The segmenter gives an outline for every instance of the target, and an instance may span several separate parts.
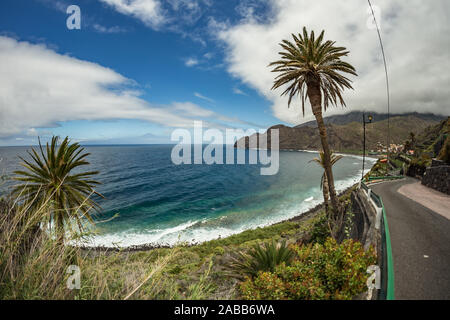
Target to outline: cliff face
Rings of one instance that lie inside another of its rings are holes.
[[[282,125],[277,125],[268,129],[267,133],[261,134],[256,134],[258,143],[258,147],[262,147],[258,142],[267,140],[267,145],[269,149],[271,146],[271,129],[279,129],[279,146],[280,150],[316,150],[320,148],[321,145],[318,128],[307,127],[295,128]],[[348,134],[344,134],[337,128],[333,125],[327,126],[328,141],[334,150],[347,150],[361,148],[362,142],[360,144],[361,136],[354,132]],[[238,148],[238,144],[245,142],[245,148],[249,148],[249,137],[245,137],[238,141],[234,146]],[[266,136],[269,131],[269,137]]]
[[[330,116],[324,118],[325,124],[344,125],[353,122],[361,122],[363,116],[363,112],[359,111],[353,111],[348,113]],[[446,118],[443,116],[437,115],[430,113],[424,113],[410,112],[412,113],[400,114],[391,114],[390,118],[399,117],[413,116],[420,119],[433,121],[438,122]],[[372,115],[374,119],[373,121],[377,122],[385,120],[389,117],[387,113],[380,113],[369,111],[365,112],[366,115]],[[298,127],[310,126],[311,127],[316,127],[316,121],[310,121],[297,126]]]
[[[256,134],[258,142],[267,140],[267,147],[271,148],[270,139],[270,132],[274,129],[279,129],[279,146],[280,150],[317,150],[321,148],[321,144],[319,134],[317,127],[306,126],[300,127],[290,127],[283,125],[277,125],[269,128],[264,134]],[[327,130],[328,140],[332,149],[336,151],[362,150],[363,128],[362,123],[358,122],[351,122],[343,125],[327,124]],[[410,132],[417,134],[421,132],[427,127],[438,123],[434,120],[430,119],[423,119],[414,115],[407,115],[390,118],[391,143],[399,144],[403,144],[409,137]],[[387,120],[383,120],[366,125],[366,145],[368,150],[372,149],[376,149],[378,143],[387,144]],[[234,144],[236,148],[243,144],[247,149],[249,146],[249,137],[244,137]],[[257,147],[262,147],[259,143]],[[269,131],[269,137],[266,136]]]
[[[442,121],[436,125],[428,127],[423,131],[416,138],[416,148],[421,151],[429,153],[431,157],[436,157],[440,154],[442,149],[445,145],[450,143],[445,140],[449,138],[450,128],[450,117],[446,118],[448,119]]]

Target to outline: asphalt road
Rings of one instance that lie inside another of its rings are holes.
[[[395,299],[434,299],[443,299],[450,300],[450,220],[442,216],[397,192],[402,185],[418,182],[410,177],[400,181],[383,183],[371,186],[372,190],[382,197],[385,206],[391,239],[394,265],[395,293]]]

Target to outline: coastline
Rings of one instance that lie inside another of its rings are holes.
[[[166,243],[147,243],[123,245],[116,243],[112,245],[92,244],[87,244],[88,240],[80,243],[74,243],[68,245],[79,248],[83,250],[89,250],[101,252],[112,251],[136,252],[137,251],[149,251],[157,249],[167,249],[179,246],[188,247],[193,247],[213,241],[224,239],[243,234],[243,233],[257,230],[261,230],[288,222],[293,222],[300,223],[313,217],[320,212],[323,207],[323,199],[319,203],[312,207],[303,211],[298,212],[292,217],[254,228],[249,228],[236,233],[221,237],[206,240],[206,241],[181,242],[172,244]],[[350,185],[337,194],[341,196],[356,186],[360,182],[355,179],[353,184]],[[292,150],[289,152],[305,152],[316,153],[319,151],[311,150]],[[342,155],[362,159],[361,155],[347,153]],[[370,171],[375,163],[374,163],[365,170]],[[374,157],[369,157],[373,159],[379,159]]]
[[[333,154],[347,156],[352,156],[360,158],[364,157],[362,156],[364,155],[356,153],[341,151],[337,151]],[[310,150],[306,149],[302,150],[283,150],[283,149],[279,151],[296,151],[314,153],[319,153],[319,150]],[[368,155],[366,154],[365,158],[379,159],[379,156],[373,155]]]
[[[279,151],[286,152],[300,152],[315,153],[319,153],[320,151],[321,150],[305,149],[279,149]],[[337,151],[333,154],[347,156],[351,156],[359,158],[360,158],[364,157],[362,153],[358,153],[342,151]],[[370,155],[366,154],[365,158],[379,159],[379,155]],[[257,150],[255,151],[262,150],[269,150],[271,149],[257,148],[246,148],[242,150]],[[235,148],[238,149],[240,148]]]
[[[148,244],[130,245],[131,246],[122,247],[118,246],[114,247],[97,245],[98,246],[71,245],[69,246],[78,248],[84,251],[105,252],[141,252],[150,251],[158,249],[171,249],[176,247],[178,245],[158,244],[152,244]],[[319,213],[323,207],[323,200],[318,205],[303,212],[298,213],[297,215],[291,218],[287,219],[262,227],[252,229],[248,229],[244,231],[226,237],[205,241],[203,242],[187,243],[182,244],[183,247],[195,247],[205,243],[218,240],[240,235],[245,232],[249,232],[260,229],[263,229],[282,224],[288,222],[292,222],[301,223],[312,218]],[[337,194],[339,198],[340,197],[352,190],[359,183],[356,183]]]

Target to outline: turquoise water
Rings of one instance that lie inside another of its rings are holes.
[[[117,214],[116,218],[110,221],[97,224],[98,234],[91,239],[88,245],[125,246],[144,244],[172,245],[178,241],[199,242],[227,236],[249,229],[264,226],[291,218],[319,204],[322,200],[322,194],[319,187],[322,170],[317,164],[308,162],[318,155],[310,152],[280,152],[280,166],[278,174],[273,176],[260,176],[260,165],[174,165],[170,158],[172,146],[166,145],[150,145],[146,146],[90,146],[85,148],[92,154],[88,158],[91,168],[101,172],[95,179],[103,183],[97,189],[106,199],[97,199],[103,210],[95,219],[101,222]],[[337,189],[342,190],[354,184],[361,178],[362,157],[346,156],[334,166],[334,171]],[[22,147],[0,148],[0,170],[9,174],[18,167],[18,154],[24,155],[26,149]],[[369,169],[374,160],[368,159],[365,167]],[[11,183],[9,182],[2,187],[4,193]]]

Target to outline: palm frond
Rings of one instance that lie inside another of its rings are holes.
[[[100,210],[100,206],[90,197],[94,194],[101,195],[95,191],[94,187],[100,183],[91,178],[99,171],[72,172],[75,170],[90,164],[85,160],[88,155],[78,143],[70,143],[68,136],[59,144],[59,137],[52,137],[51,142],[43,147],[40,140],[38,150],[32,149],[28,152],[29,160],[21,157],[23,170],[16,170],[14,180],[22,182],[14,187],[13,192],[23,204],[30,208],[37,208],[48,203],[51,207],[49,214],[45,219],[49,222],[53,222],[58,227],[66,225],[70,227],[72,222],[76,223],[81,232],[84,220],[92,222],[91,210]]]
[[[276,77],[271,90],[287,86],[281,94],[288,96],[288,108],[294,97],[299,97],[301,101],[302,111],[304,116],[304,103],[308,98],[307,89],[308,85],[312,82],[318,83],[323,97],[323,107],[325,111],[331,105],[346,105],[342,95],[343,89],[352,89],[351,80],[343,75],[345,73],[357,76],[355,68],[350,64],[340,59],[347,56],[349,52],[345,47],[337,47],[333,41],[324,41],[324,32],[323,30],[317,38],[313,30],[309,35],[305,26],[299,35],[292,34],[293,41],[283,40],[280,44],[283,51],[279,52],[281,59],[270,63],[268,67],[273,67],[272,72],[279,73]]]
[[[319,157],[311,160],[308,162],[315,162],[323,168],[325,168],[325,155],[323,151],[320,151],[319,153]],[[332,166],[341,159],[343,158],[343,155],[337,155],[332,152],[331,153],[330,160],[331,166]],[[324,182],[326,178],[326,176],[325,172],[324,172],[321,178],[320,187],[321,190],[323,187]]]

